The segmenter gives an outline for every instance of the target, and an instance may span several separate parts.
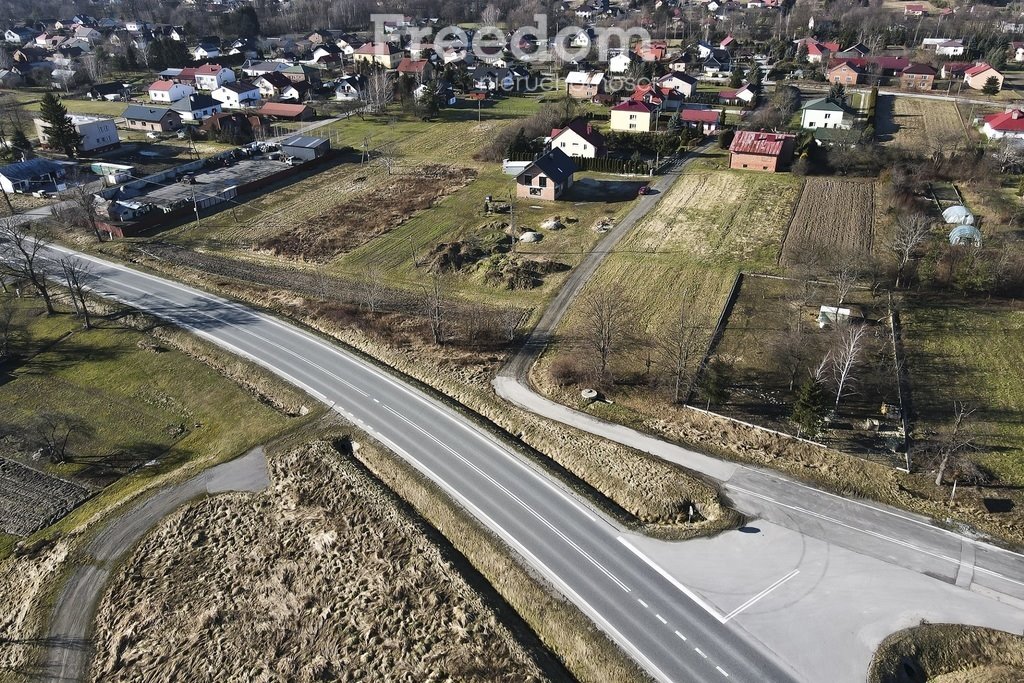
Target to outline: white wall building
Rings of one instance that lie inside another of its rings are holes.
[[[157,102],[172,103],[196,92],[190,85],[178,83],[168,80],[159,80],[149,86],[148,93],[151,102]]]
[[[225,84],[211,92],[212,98],[222,103],[225,108],[238,109],[257,105],[261,99],[261,93],[258,87],[245,81],[238,81]]]
[[[82,139],[76,150],[81,153],[87,153],[116,146],[120,142],[117,129],[113,119],[100,117],[79,115],[68,115]],[[48,127],[43,120],[36,118],[34,122],[37,135],[41,144],[46,145],[48,141],[48,137],[45,132]]]

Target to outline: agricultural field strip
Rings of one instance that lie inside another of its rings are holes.
[[[866,256],[872,252],[874,225],[873,181],[812,177],[807,178],[780,250],[780,263],[817,262],[845,254],[851,257]]]

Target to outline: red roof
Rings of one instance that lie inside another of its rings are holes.
[[[205,63],[194,71],[196,75],[217,75],[223,68],[218,64]]]
[[[194,67],[187,67],[182,69],[180,73],[176,76],[174,78],[179,81],[194,81],[197,69]]]
[[[975,76],[985,72],[990,69],[995,70],[995,69],[986,63],[982,62],[966,70],[964,73],[967,76]]]
[[[998,131],[1024,131],[1024,113],[1019,109],[1014,109],[1009,111],[985,116],[983,120],[991,128]]]
[[[157,80],[149,86],[148,91],[168,91],[177,84],[175,82],[168,80]]]
[[[905,12],[925,12],[925,7],[921,4],[906,4],[905,7]]]
[[[829,70],[830,72],[834,70],[839,69],[845,66],[856,72],[862,72],[867,63],[867,60],[860,58],[843,58],[845,59],[836,60],[830,65]]]
[[[787,140],[796,138],[793,135],[752,131],[738,131],[735,136],[730,146],[730,152],[737,153],[770,156],[780,156]]]
[[[685,109],[680,112],[681,120],[689,122],[718,123],[720,115],[719,111],[711,109],[699,110],[701,109]]]
[[[968,69],[972,67],[972,63],[968,62],[946,62],[942,67],[944,72],[948,74],[959,74],[964,72]]]
[[[746,92],[749,88],[749,84],[744,84],[740,89],[728,89],[719,91],[718,96],[720,100],[729,100],[736,99],[741,92]]]
[[[613,111],[621,111],[641,113],[651,114],[654,109],[647,104],[641,101],[628,100],[610,109]]]
[[[259,114],[278,117],[297,117],[303,115],[308,109],[307,105],[297,104],[291,104],[272,102],[266,102],[258,111]]]
[[[901,71],[910,65],[910,61],[904,57],[882,56],[869,59],[869,63],[872,63],[884,70],[888,70]]]
[[[831,52],[840,52],[840,43],[829,41],[831,42],[824,42],[819,44],[827,49]]]
[[[416,60],[408,58],[403,58],[397,66],[397,71],[400,73],[409,73],[420,74],[424,72],[424,70],[429,62],[424,59]]]
[[[903,69],[902,73],[907,74],[920,74],[933,76],[937,73],[935,68],[931,67],[930,65],[918,63],[912,63]]]

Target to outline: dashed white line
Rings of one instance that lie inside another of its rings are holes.
[[[667,624],[667,620],[662,617],[661,615],[657,614],[655,614],[656,618],[663,624]]]
[[[707,659],[707,655],[700,650],[700,649],[695,647],[694,650],[701,656],[706,659]]]
[[[718,670],[724,677],[728,678],[729,674],[723,669],[719,666],[716,666],[716,670]]]
[[[681,639],[685,642],[687,640],[686,636],[681,633],[678,631],[674,631],[675,635]]]
[[[639,604],[640,604],[645,608],[649,608],[649,606],[646,602],[641,599],[638,599]]]

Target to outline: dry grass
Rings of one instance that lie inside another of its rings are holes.
[[[1024,679],[1024,636],[986,628],[949,624],[924,624],[894,633],[884,640],[877,650],[869,669],[868,683],[915,683],[927,681],[946,683],[1013,683]]]
[[[309,681],[334,678],[409,681],[541,681],[542,671],[444,553],[382,485],[323,441],[269,457],[271,485],[265,493],[221,495],[188,505],[160,523],[112,580],[97,614],[92,680],[266,679]]]
[[[811,264],[834,258],[860,259],[871,254],[873,247],[874,208],[873,203],[873,181],[823,177],[809,177],[806,181],[782,247],[781,262],[786,265]]]
[[[892,144],[927,155],[931,150],[940,149],[953,143],[962,145],[968,142],[968,137],[955,104],[951,101],[943,100],[927,100],[916,98],[895,96],[893,100],[893,122],[899,127],[893,136]]]

